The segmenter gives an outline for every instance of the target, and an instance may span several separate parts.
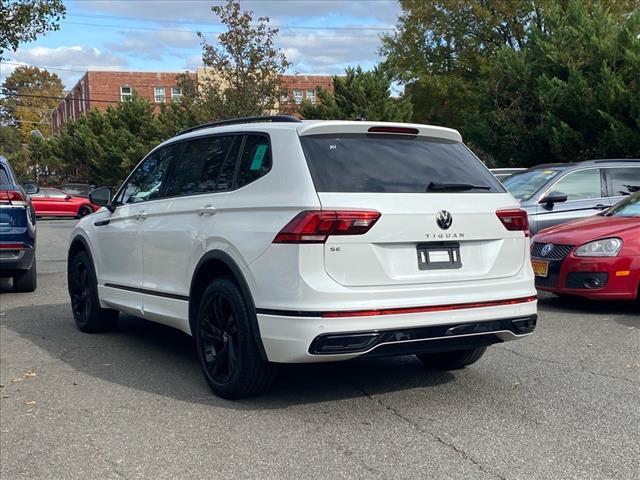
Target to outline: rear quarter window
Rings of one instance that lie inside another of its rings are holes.
[[[0,185],[9,185],[13,183],[10,180],[8,172],[4,169],[4,166],[0,165]]]
[[[501,184],[471,152],[467,147],[458,142],[443,139],[420,136],[379,134],[340,134],[302,136],[300,139],[316,190],[320,192],[385,193],[424,193],[430,184],[466,184],[482,186],[482,189],[468,189],[465,193],[506,192]]]

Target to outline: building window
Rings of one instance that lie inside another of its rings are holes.
[[[120,88],[121,100],[122,102],[127,101],[129,101],[132,97],[133,90],[132,87],[126,86],[121,86]]]
[[[316,91],[313,89],[308,89],[306,93],[306,97],[308,101],[309,101],[312,103],[316,103]]]
[[[303,94],[302,90],[296,89],[294,89],[293,92],[293,97],[294,103],[298,104],[302,102],[303,98]]]
[[[181,87],[172,87],[171,92],[172,97],[172,101],[178,101],[180,100],[182,95],[182,91]]]
[[[165,99],[165,88],[163,87],[155,87],[154,92],[155,90],[155,102],[158,103],[164,103]]]

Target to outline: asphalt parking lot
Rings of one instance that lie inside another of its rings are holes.
[[[479,363],[455,373],[428,372],[412,357],[364,360],[343,364],[284,367],[275,389],[265,396],[235,403],[212,396],[200,372],[191,338],[177,331],[130,317],[122,317],[118,331],[97,335],[81,334],[74,326],[66,291],[66,241],[75,221],[47,220],[39,222],[38,289],[34,294],[11,294],[8,281],[0,278],[0,466],[1,479],[184,479],[188,478],[291,479],[307,478],[562,479],[636,479],[640,470],[640,314],[630,305],[561,300],[541,294],[538,331],[525,340],[493,346]]]

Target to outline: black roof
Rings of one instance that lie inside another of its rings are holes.
[[[301,120],[289,115],[273,115],[269,116],[254,116],[237,118],[211,122],[191,127],[179,132],[176,136],[192,132],[200,129],[237,124],[252,123],[264,122],[285,123],[302,123]]]

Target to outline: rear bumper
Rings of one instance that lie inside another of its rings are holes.
[[[258,321],[263,344],[269,361],[280,363],[305,363],[347,360],[361,356],[387,356],[461,349],[518,339],[528,335],[535,329],[536,321],[537,301],[517,304],[436,312],[338,318],[276,315],[257,313]]]
[[[35,257],[35,248],[26,248],[19,250],[6,250],[0,249],[0,276],[11,276],[22,271],[30,269]]]

